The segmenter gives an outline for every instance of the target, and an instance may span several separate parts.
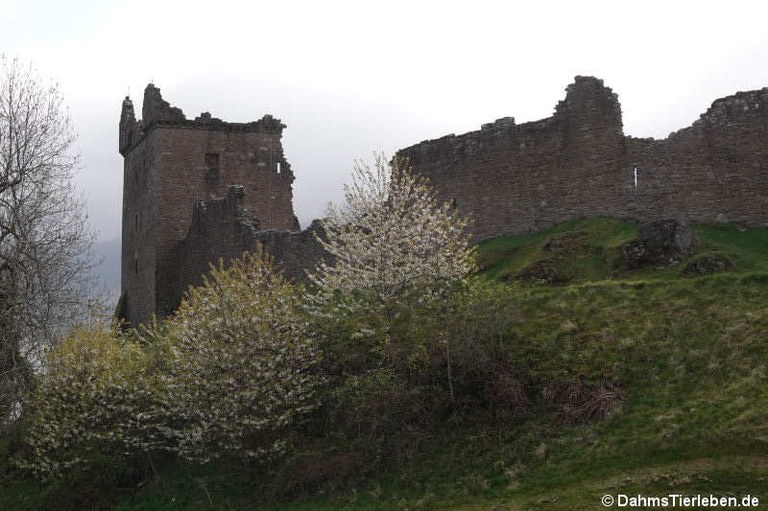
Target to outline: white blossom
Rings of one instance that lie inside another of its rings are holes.
[[[321,262],[309,278],[319,289],[322,297],[329,298],[338,293],[349,296],[361,293],[385,303],[400,298],[413,289],[428,293],[439,292],[445,285],[462,279],[475,270],[475,250],[470,245],[466,233],[468,220],[461,218],[450,203],[440,203],[424,177],[414,174],[406,162],[396,159],[389,165],[383,155],[377,154],[373,167],[364,162],[356,161],[351,184],[345,186],[345,204],[341,207],[330,205],[323,223],[325,234],[317,236],[324,249],[332,256],[330,260]]]

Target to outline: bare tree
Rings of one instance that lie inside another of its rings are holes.
[[[0,59],[0,431],[20,413],[23,391],[30,385],[33,369],[42,363],[43,355],[65,328],[82,315],[86,302],[87,281],[91,264],[88,253],[93,237],[87,228],[84,205],[73,189],[72,177],[79,160],[71,152],[75,136],[57,86],[42,84],[32,69],[2,55]]]

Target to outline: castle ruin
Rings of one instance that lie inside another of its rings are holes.
[[[485,125],[478,131],[426,141],[398,152],[409,159],[415,170],[428,178],[440,197],[473,219],[471,234],[475,240],[540,230],[578,217],[607,216],[644,221],[671,218],[687,222],[734,222],[768,227],[768,87],[719,99],[696,122],[662,140],[626,136],[623,132],[621,109],[616,95],[597,78],[577,77],[550,118],[518,125],[510,116]],[[251,123],[228,123],[204,113],[192,121],[162,99],[159,89],[150,83],[145,90],[141,121],[137,121],[130,98],[123,101],[119,132],[119,149],[124,158],[122,237],[122,294],[118,313],[134,326],[148,321],[154,314],[163,317],[176,309],[187,286],[198,284],[212,262],[227,261],[259,246],[274,256],[280,268],[290,277],[299,278],[323,255],[315,236],[317,222],[301,233],[292,206],[293,172],[282,151],[281,136],[285,125],[269,115]]]
[[[153,315],[164,316],[175,310],[187,285],[198,283],[209,262],[239,256],[243,250],[252,249],[255,242],[247,232],[294,232],[300,229],[292,207],[293,172],[283,153],[281,137],[285,125],[268,114],[251,123],[228,123],[204,113],[189,121],[181,110],[164,101],[158,88],[150,84],[145,88],[141,121],[136,119],[132,102],[127,96],[123,102],[119,128],[119,150],[124,160],[120,315],[134,325],[148,321]],[[196,245],[187,240],[190,235],[197,240]]]
[[[485,125],[478,131],[425,141],[400,151],[399,156],[408,158],[415,171],[427,176],[443,200],[452,201],[463,215],[473,218],[472,235],[478,240],[503,235],[537,231],[578,217],[605,216],[647,221],[670,217],[685,222],[737,222],[758,226],[768,226],[768,88],[742,93],[718,100],[692,126],[679,130],[663,140],[624,136],[621,111],[617,96],[597,78],[577,76],[550,118],[518,125],[510,116]]]

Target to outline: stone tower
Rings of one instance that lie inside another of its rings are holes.
[[[231,185],[239,185],[243,189],[241,204],[261,230],[297,231],[299,226],[292,208],[292,184],[294,177],[281,145],[282,130],[287,126],[269,115],[250,123],[228,123],[204,113],[189,121],[181,110],[164,101],[158,88],[150,84],[145,88],[141,120],[136,119],[133,104],[128,96],[123,102],[119,128],[119,152],[124,158],[124,173],[122,223],[121,296],[119,314],[134,326],[147,321],[154,315],[165,316],[175,308],[183,291],[178,285],[174,258],[178,258],[178,247],[188,234],[196,203],[215,196],[224,197]],[[184,250],[196,250],[185,243]]]

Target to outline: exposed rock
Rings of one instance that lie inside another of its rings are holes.
[[[641,226],[638,233],[638,238],[622,245],[621,250],[625,265],[630,269],[635,269],[650,265],[669,264],[678,263],[684,257],[690,254],[693,249],[694,241],[692,232],[688,227],[675,220],[664,219]]]
[[[582,231],[571,231],[557,234],[550,237],[549,241],[545,244],[544,249],[547,252],[562,256],[575,250],[581,251],[583,249],[582,240],[586,234]]]
[[[565,283],[571,280],[568,276],[564,275],[557,270],[558,263],[576,254],[584,254],[588,251],[582,241],[585,235],[584,231],[570,231],[552,235],[543,247],[542,252],[546,254],[546,258],[536,261],[526,268],[520,273],[520,277],[526,280],[537,282],[545,282],[551,284]]]
[[[693,244],[693,235],[690,229],[676,220],[664,219],[641,226],[638,235],[638,239],[646,243],[649,248],[662,252],[681,253],[688,253],[692,250]]]

